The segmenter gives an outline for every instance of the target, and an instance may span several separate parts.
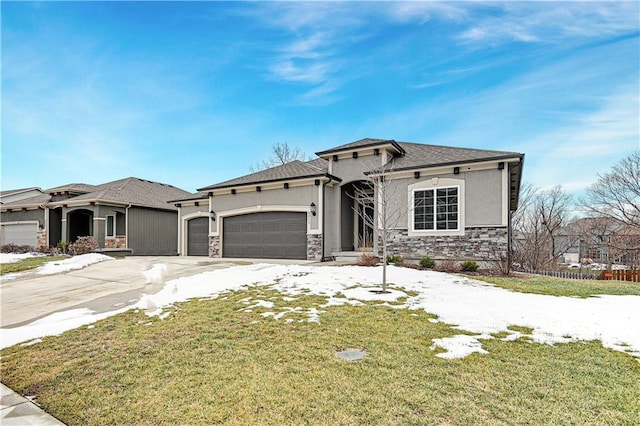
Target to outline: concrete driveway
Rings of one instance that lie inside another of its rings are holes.
[[[1,282],[0,287],[1,304],[0,327],[5,328],[20,326],[56,312],[79,308],[88,308],[97,312],[111,311],[137,302],[143,294],[154,294],[163,287],[163,283],[158,281],[149,283],[143,272],[160,263],[165,264],[167,268],[164,281],[212,270],[250,262],[243,261],[212,259],[204,257],[183,257],[179,256],[163,257],[129,257],[111,260],[91,265],[83,269],[54,275],[43,276],[32,272],[11,280]]]

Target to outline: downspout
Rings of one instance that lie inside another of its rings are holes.
[[[125,212],[125,247],[128,251],[129,249],[129,210],[131,206],[132,208],[132,204],[130,204],[126,207]]]

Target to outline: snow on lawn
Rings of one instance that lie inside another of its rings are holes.
[[[45,264],[36,270],[36,273],[40,275],[50,275],[84,268],[92,264],[108,260],[113,260],[113,258],[102,254],[94,253],[90,253],[72,257],[64,260],[50,262]]]
[[[450,324],[462,332],[457,336],[433,340],[432,349],[443,348],[446,352],[436,355],[445,358],[464,357],[473,352],[486,353],[481,341],[498,332],[507,333],[506,342],[524,336],[536,342],[550,344],[586,340],[600,340],[604,346],[640,358],[640,296],[602,296],[585,299],[520,293],[503,289],[463,277],[430,271],[420,271],[392,266],[387,269],[391,293],[381,294],[375,291],[380,289],[381,267],[282,265],[257,264],[216,270],[167,282],[161,291],[153,295],[146,295],[134,306],[150,315],[165,318],[171,311],[162,311],[175,303],[195,298],[215,298],[226,292],[261,286],[279,291],[286,297],[280,302],[246,299],[247,309],[259,308],[268,310],[262,316],[291,321],[287,313],[305,313],[310,321],[322,321],[322,308],[343,304],[362,305],[362,301],[378,301],[382,304],[394,303],[395,308],[422,310],[437,315],[440,322]],[[44,326],[59,320],[48,316],[36,323],[10,330],[1,329],[1,347],[46,336]],[[294,305],[298,295],[317,295],[326,297],[327,302],[317,308],[305,309]],[[509,330],[512,325],[533,329],[530,334]],[[86,325],[98,318],[89,311],[84,313]],[[20,335],[19,340],[7,339],[6,333],[13,330]]]
[[[44,254],[32,252],[28,253],[20,253],[22,254],[14,253],[0,253],[0,264],[13,263],[20,261],[27,258],[35,257],[40,256],[44,256]]]

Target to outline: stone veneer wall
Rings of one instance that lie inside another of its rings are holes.
[[[311,260],[320,261],[322,260],[322,234],[307,234],[307,260]]]
[[[39,230],[37,233],[37,241],[35,249],[43,248],[48,247],[47,237],[47,233],[46,230]]]
[[[216,258],[221,258],[220,238],[219,236],[209,236],[209,257]]]
[[[475,227],[473,228],[465,228],[465,236],[436,236],[432,237],[416,236],[409,237],[407,230],[396,230],[392,235],[387,248],[389,254],[399,254],[408,259],[418,260],[423,257],[427,256],[435,260],[444,260],[448,259],[460,261],[465,260],[488,261],[498,261],[502,255],[506,255],[508,247],[508,232],[506,227]]]
[[[126,237],[124,236],[117,236],[114,238],[109,238],[105,239],[105,248],[125,248],[126,246]]]

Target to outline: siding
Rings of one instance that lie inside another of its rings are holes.
[[[40,209],[35,210],[18,211],[6,212],[1,213],[1,223],[11,222],[34,221],[38,221],[39,226],[44,226],[44,210]]]
[[[128,238],[128,247],[133,250],[133,255],[177,255],[177,250],[178,229],[177,226],[177,212],[165,211],[141,208],[137,207],[133,207],[129,209]]]

